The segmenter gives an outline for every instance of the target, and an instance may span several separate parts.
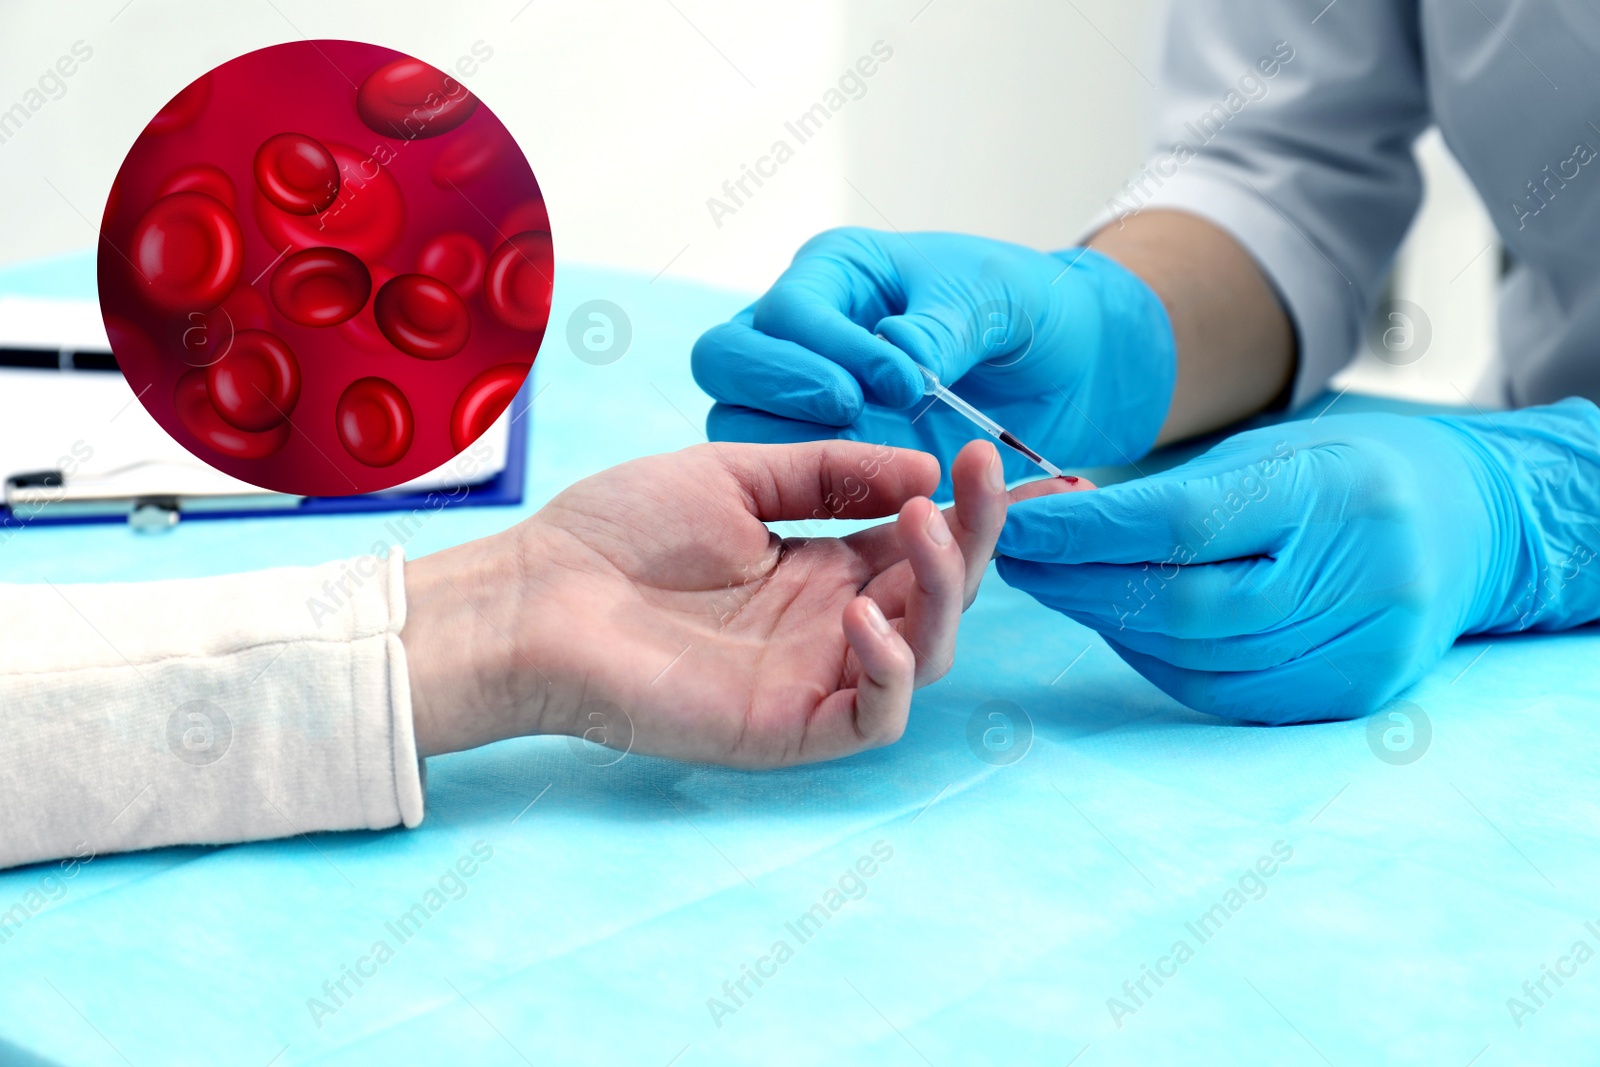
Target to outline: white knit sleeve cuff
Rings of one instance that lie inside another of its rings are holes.
[[[125,584],[0,586],[0,803],[0,867],[65,856],[191,843],[226,843],[332,830],[415,826],[423,818],[423,774],[414,738],[406,656],[399,637],[406,615],[403,553],[394,547],[385,560],[370,555],[308,568],[287,568],[201,579]]]

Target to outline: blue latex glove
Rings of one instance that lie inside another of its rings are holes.
[[[927,398],[917,363],[1059,466],[1129,463],[1149,450],[1169,408],[1176,370],[1172,331],[1163,304],[1144,282],[1115,262],[1086,248],[1048,254],[991,239],[943,233],[900,235],[850,228],[824,232],[806,243],[771,289],[751,307],[702,336],[693,350],[693,374],[717,403],[707,420],[712,440],[791,441],[841,437],[922,449],[948,463],[966,441],[983,435],[959,414]],[[1010,478],[1038,472],[1026,459],[1003,448]]]
[[[1567,628],[1600,618],[1600,410],[1576,399],[1517,413],[1471,418],[1361,414],[1265,427],[1234,436],[1197,459],[1165,473],[1092,492],[1046,497],[1014,504],[998,546],[1003,580],[1101,633],[1124,660],[1173,698],[1198,711],[1268,723],[1352,717],[1372,712],[1428,670],[1459,635]]]

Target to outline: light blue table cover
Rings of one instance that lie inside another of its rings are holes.
[[[252,845],[97,857],[66,878],[55,864],[0,873],[0,911],[45,901],[0,942],[0,1063],[123,1064],[932,1064],[1535,1064],[1600,1062],[1600,850],[1596,850],[1600,640],[1594,632],[1462,642],[1408,697],[1432,722],[1425,754],[1406,765],[1378,759],[1365,722],[1250,728],[1187,712],[1142,680],[1093,635],[990,577],[964,625],[956,669],[919,695],[900,745],[829,765],[755,774],[630,756],[603,768],[559,740],[521,740],[430,761],[426,821],[418,830],[320,835]],[[413,556],[504,528],[574,479],[635,456],[697,443],[707,405],[685,367],[696,334],[739,309],[745,297],[694,285],[563,264],[538,376],[527,507],[455,510],[433,515],[406,548]],[[114,525],[26,529],[0,546],[0,577],[10,582],[165,578],[315,562],[368,550],[389,517],[190,522],[158,537]],[[613,365],[586,365],[564,343],[568,314],[594,297],[618,302],[633,320],[633,347]],[[967,738],[991,700],[1011,701],[1032,721],[1031,747],[1009,765],[979,760]],[[89,256],[0,272],[0,292],[93,295]],[[392,925],[417,904],[439,904],[401,940]],[[1338,411],[1382,403],[1347,395]],[[466,856],[472,877],[444,878]]]

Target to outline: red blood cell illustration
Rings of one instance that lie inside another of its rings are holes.
[[[269,138],[261,144],[254,157],[253,170],[256,183],[265,198],[279,209],[294,215],[312,215],[324,211],[337,199],[340,185],[340,169],[332,153],[317,140],[300,133],[284,132]]]
[[[273,302],[280,314],[298,324],[313,327],[327,327],[346,321],[362,309],[371,293],[371,276],[362,261],[348,252],[334,248],[312,248],[295,253],[285,258],[274,271],[270,288]]]
[[[375,70],[362,82],[357,94],[356,108],[362,122],[375,133],[405,141],[439,136],[455,129],[470,118],[478,106],[478,100],[461,83],[419,60],[410,57],[396,60]]]
[[[374,301],[371,297],[357,314],[336,328],[336,332],[345,343],[360,351],[377,354],[393,354],[394,348],[378,327],[373,311]],[[372,287],[374,295],[384,284],[395,276],[395,272],[377,265],[371,269]]]
[[[209,399],[205,371],[197,369],[186,372],[179,380],[173,397],[175,410],[180,424],[205,447],[226,457],[242,460],[259,460],[273,455],[282,449],[290,438],[290,425],[286,422],[264,432],[257,433],[240,430],[223,420]]]
[[[421,359],[436,360],[451,357],[466,344],[471,332],[471,317],[462,299],[444,282],[424,274],[405,274],[394,277],[374,297],[374,316],[379,328],[392,344],[403,352]]]
[[[236,194],[232,180],[224,170],[210,164],[200,163],[182,168],[171,176],[157,191],[157,197],[177,192],[191,191],[205,194],[219,201],[232,213],[237,209]]]
[[[506,325],[527,331],[542,330],[548,320],[553,279],[553,255],[550,235],[543,232],[528,231],[515,234],[499,246],[491,256],[485,274],[485,298],[491,312]]]
[[[481,175],[491,172],[498,157],[508,141],[499,130],[486,125],[466,130],[446,144],[435,159],[431,171],[431,178],[438,187],[453,189],[469,184]]]
[[[287,420],[299,399],[301,384],[299,366],[287,344],[273,333],[263,330],[245,330],[237,333],[225,354],[207,368],[205,382],[211,404],[222,418],[237,429],[255,432],[268,430]]]
[[[509,405],[528,374],[531,365],[524,363],[506,363],[488,369],[473,379],[462,392],[456,402],[451,416],[451,439],[453,447],[459,452],[481,436]]]
[[[346,450],[361,463],[374,467],[387,467],[399,461],[409,449],[413,438],[413,417],[411,409],[403,394],[393,383],[378,377],[366,377],[353,382],[340,396],[336,411],[338,435]]]
[[[439,469],[505,412],[543,341],[553,267],[549,216],[537,182],[515,140],[493,111],[448,74],[387,48],[351,41],[315,40],[269,46],[222,63],[171,99],[129,148],[102,213],[97,280],[107,334],[132,393],[157,423],[202,461],[251,484],[299,496],[336,496],[381,491]]]
[[[276,250],[328,246],[341,248],[369,262],[382,259],[395,246],[405,226],[405,199],[391,172],[376,159],[340,142],[326,143],[336,162],[340,173],[339,195],[326,209],[311,216],[294,215],[277,209],[263,194],[255,199],[255,217],[262,231]]]
[[[243,261],[243,237],[235,218],[220,201],[198,192],[177,192],[156,200],[141,216],[132,233],[130,259],[142,282],[147,300],[165,310],[206,310],[222,300],[238,281]]]
[[[550,223],[546,206],[542,199],[520,203],[512,209],[501,222],[498,233],[503,234],[516,234],[528,231],[550,232]]]
[[[236,334],[244,330],[267,328],[271,323],[266,299],[250,285],[241,283],[234,288],[220,304],[204,312],[187,312],[176,316],[172,324],[185,357],[183,361],[193,366],[208,366],[227,352]]]
[[[445,282],[464,299],[470,299],[480,287],[487,260],[482,247],[471,235],[459,232],[451,232],[438,235],[423,246],[416,263],[416,271]]]
[[[197,120],[205,110],[211,98],[211,76],[206,74],[195,80],[169,100],[147,125],[146,132],[154,134],[167,134],[184,128]]]

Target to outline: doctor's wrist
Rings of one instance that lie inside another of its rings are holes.
[[[1435,419],[1455,429],[1467,443],[1482,473],[1479,490],[1490,514],[1495,536],[1476,617],[1465,633],[1494,633],[1563,629],[1600,619],[1600,525],[1592,521],[1594,497],[1600,493],[1600,410],[1588,400],[1570,398],[1554,404],[1488,416]]]

